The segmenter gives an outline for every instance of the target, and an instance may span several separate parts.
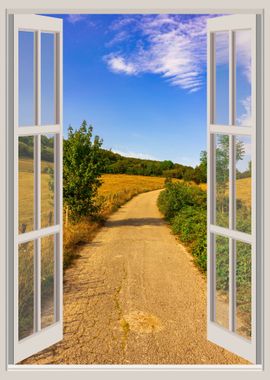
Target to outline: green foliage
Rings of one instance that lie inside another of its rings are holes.
[[[43,161],[52,162],[54,161],[54,138],[52,137],[48,137],[42,134],[41,139],[41,158]],[[22,158],[26,158],[33,159],[34,153],[34,140],[32,136],[21,136],[19,139],[19,157]]]
[[[196,166],[195,169],[195,180],[194,178],[195,183],[206,183],[207,181],[207,152],[205,151],[201,151],[200,158],[200,165]]]
[[[44,135],[42,135],[41,138],[41,159],[44,161],[50,162],[54,162],[54,137],[48,137]]]
[[[158,205],[160,210],[171,224],[173,233],[179,236],[180,239],[190,247],[192,255],[194,256],[195,262],[202,271],[206,271],[207,262],[206,219],[206,205],[207,203],[206,192],[195,186],[192,186],[185,183],[166,183],[166,188],[160,195],[158,199]]]
[[[195,168],[175,163],[169,160],[160,161],[141,159],[128,157],[124,157],[120,155],[109,150],[102,149],[101,151],[103,162],[102,173],[121,174],[141,175],[148,176],[161,176],[167,178],[172,178],[183,179],[187,181],[194,181],[197,183],[206,182],[206,174],[203,173],[200,167]]]
[[[175,215],[179,211],[188,206],[195,206],[206,209],[206,192],[200,189],[199,187],[180,182],[176,183],[168,183],[166,186],[166,190],[160,194],[158,204],[161,211],[164,215],[166,219],[170,221]]]
[[[33,159],[34,151],[34,145],[33,141],[34,141],[32,136],[21,136],[19,139],[19,157],[22,158],[28,158]]]
[[[87,124],[84,120],[81,126],[78,130],[73,131],[73,127],[69,127],[68,139],[64,141],[63,168],[63,191],[64,205],[69,207],[70,215],[73,220],[77,220],[84,216],[93,216],[98,212],[98,207],[95,202],[95,198],[98,188],[101,184],[100,176],[101,176],[102,161],[101,150],[102,140],[97,136],[93,137],[93,126],[87,126]]]

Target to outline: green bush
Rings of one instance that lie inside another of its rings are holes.
[[[175,217],[176,213],[181,210],[185,207],[189,206],[202,208],[206,210],[206,200],[207,202],[206,192],[202,190],[196,186],[192,186],[186,183],[180,182],[176,183],[167,183],[165,191],[161,192],[159,197],[158,204],[160,210],[168,221]]]
[[[165,190],[160,195],[158,199],[158,205],[160,210],[164,215],[166,220],[170,221],[173,233],[179,236],[180,240],[188,245],[194,258],[195,263],[202,271],[206,271],[207,263],[207,234],[206,211],[207,199],[206,192],[195,186],[184,183],[175,183],[167,182]]]
[[[97,136],[93,137],[93,127],[87,125],[85,120],[79,129],[74,131],[71,125],[68,130],[68,139],[65,139],[63,145],[63,198],[65,207],[69,207],[70,216],[73,221],[77,221],[84,217],[92,217],[99,211],[96,202],[96,197],[98,188],[101,184],[101,169],[103,164],[102,160],[101,151],[102,140]]]

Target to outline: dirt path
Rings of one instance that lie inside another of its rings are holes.
[[[62,342],[24,362],[26,363],[57,364],[210,364],[238,364],[247,362],[206,340],[206,281],[193,264],[190,256],[170,232],[157,208],[156,203],[159,191],[154,191],[136,196],[112,216],[90,244],[83,249],[80,257],[66,273],[64,289],[64,338]]]

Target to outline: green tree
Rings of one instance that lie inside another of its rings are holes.
[[[87,126],[87,122],[83,121],[79,129],[74,131],[70,125],[68,132],[68,139],[64,140],[63,153],[63,191],[64,205],[69,207],[70,215],[73,220],[77,220],[84,216],[94,216],[99,209],[95,201],[98,188],[101,184],[101,170],[103,165],[101,152],[102,140],[97,136],[93,137],[93,128],[91,125]]]
[[[251,159],[250,161],[249,159],[248,166],[248,173],[251,178],[252,164]]]
[[[162,171],[169,170],[174,168],[174,165],[172,161],[170,160],[165,160],[161,162],[160,165]]]
[[[219,135],[218,138],[216,152],[216,173],[217,177],[216,179],[218,183],[226,184],[227,185],[229,178],[229,136],[227,135]],[[236,161],[242,160],[244,156],[245,152],[244,142],[240,141],[236,141]]]
[[[200,175],[200,182],[202,182],[206,183],[207,181],[207,153],[204,149],[200,154],[200,163],[199,167]]]
[[[220,224],[224,223],[221,221],[223,217],[227,218],[229,199],[226,193],[228,191],[229,181],[229,136],[227,135],[217,135],[216,156],[216,178],[217,186],[216,184],[217,210],[217,217]],[[236,141],[236,162],[243,159],[245,153],[245,149],[243,141]]]

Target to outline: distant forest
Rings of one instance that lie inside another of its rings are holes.
[[[201,163],[194,168],[190,166],[174,163],[170,160],[160,161],[127,157],[125,157],[111,151],[100,148],[98,157],[102,163],[101,170],[102,173],[139,175],[148,176],[159,176],[167,178],[176,178],[197,183],[202,183],[206,182],[206,152],[201,152]],[[54,142],[52,137],[41,136],[41,152],[42,160],[46,161],[53,162]],[[33,159],[34,142],[32,137],[20,137],[19,142],[19,154],[20,158],[29,158]]]
[[[150,176],[160,176],[170,178],[174,178],[183,179],[187,181],[193,181],[197,183],[202,183],[206,182],[206,152],[201,152],[201,163],[193,169],[193,167],[175,163],[169,160],[159,161],[127,157],[122,156],[109,150],[101,149],[101,154],[103,157],[103,173],[122,174],[128,174]]]

